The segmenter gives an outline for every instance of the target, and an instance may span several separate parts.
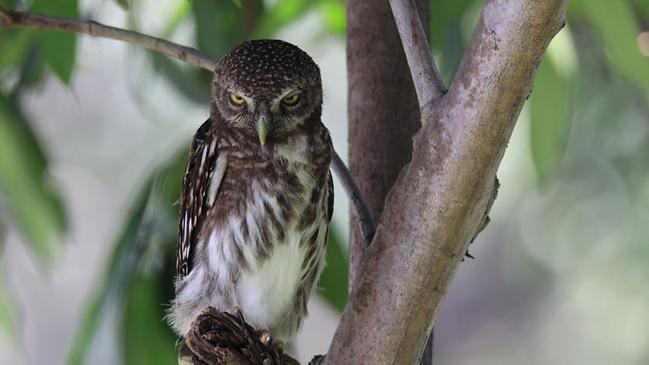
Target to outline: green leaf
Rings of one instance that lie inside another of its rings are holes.
[[[633,6],[637,9],[639,14],[645,21],[649,21],[649,2],[645,0],[632,0]]]
[[[574,0],[572,6],[574,10],[586,16],[599,35],[611,64],[616,72],[629,81],[643,88],[647,99],[649,102],[649,70],[647,58],[642,55],[637,45],[637,37],[640,32],[640,27],[629,1],[591,0]]]
[[[337,36],[344,36],[346,32],[346,13],[345,4],[339,0],[325,0],[320,2],[319,9],[320,14],[324,20],[325,24],[330,32]]]
[[[150,51],[149,53],[153,61],[154,70],[162,75],[169,81],[186,97],[202,105],[209,105],[210,97],[211,73],[193,68],[184,68],[175,61],[169,59],[168,57],[157,52]]]
[[[171,14],[165,25],[163,34],[162,38],[167,39],[171,38],[178,26],[187,16],[191,10],[191,2],[184,1],[179,3],[175,10]]]
[[[309,10],[314,8],[314,6],[320,1],[316,0],[312,1],[292,0],[283,0],[278,2],[264,13],[260,21],[254,36],[254,38],[271,38],[279,29],[296,21]]]
[[[138,250],[141,250],[141,237],[140,232],[148,200],[153,184],[152,179],[143,186],[135,200],[130,212],[126,217],[124,227],[114,245],[112,257],[102,281],[101,287],[91,300],[73,341],[67,364],[72,365],[83,365],[85,357],[95,336],[104,312],[121,298],[125,287],[134,274]]]
[[[341,313],[347,301],[348,265],[348,261],[338,235],[332,227],[330,227],[327,248],[326,266],[320,278],[318,289],[319,293],[333,306]]]
[[[35,35],[39,41],[43,50],[45,60],[52,70],[65,84],[69,84],[74,65],[76,53],[76,34],[72,33],[41,30],[36,30]],[[56,1],[50,0],[35,0],[31,10],[49,15],[53,15],[78,19],[79,17],[77,0]]]
[[[169,303],[169,299],[161,292],[160,287],[166,284],[171,286],[172,277],[163,277],[168,283],[161,283],[160,275],[140,274],[136,280],[131,284],[125,295],[126,299],[122,317],[121,332],[121,337],[124,354],[125,364],[132,365],[152,365],[177,364],[176,344],[176,337],[164,320],[164,306]]]
[[[0,34],[0,54],[3,54],[0,58],[0,70],[11,67],[17,67],[24,57],[24,55],[28,48],[32,39],[32,34],[29,30],[23,29],[3,29]]]
[[[219,58],[227,52],[233,47],[246,39],[251,38],[252,33],[256,29],[258,20],[263,11],[263,0],[254,0],[243,2],[242,7],[238,7],[230,0],[191,0],[192,11],[196,20],[196,37],[199,49],[212,57]]]
[[[0,190],[5,193],[5,198],[12,216],[35,251],[44,259],[51,259],[53,252],[53,245],[60,237],[65,227],[65,217],[60,199],[50,183],[50,177],[47,171],[47,163],[40,147],[28,124],[10,105],[8,101],[4,96],[0,95]]]
[[[2,6],[7,9],[15,9],[18,2],[18,0],[0,0],[0,6]]]
[[[127,10],[128,10],[130,6],[129,1],[130,0],[114,0],[122,9]]]
[[[569,134],[572,116],[572,85],[571,80],[561,74],[551,58],[546,55],[542,61],[537,73],[535,80],[534,88],[529,101],[530,121],[531,125],[530,130],[532,157],[539,186],[543,186],[556,171],[563,157]]]
[[[23,60],[19,70],[20,76],[9,96],[10,102],[18,104],[20,100],[20,94],[27,89],[38,85],[45,74],[46,65],[43,56],[42,50],[38,43],[31,40],[28,49],[24,54]]]

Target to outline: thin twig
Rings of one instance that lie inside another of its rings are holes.
[[[146,35],[141,33],[105,25],[94,21],[84,21],[46,15],[37,13],[13,11],[0,7],[0,28],[25,27],[86,34],[96,37],[108,38],[126,42],[159,52],[181,60],[189,64],[211,71],[215,68],[217,61],[193,48],[184,46],[158,38]],[[351,201],[365,240],[369,243],[374,234],[374,226],[366,205],[346,166],[335,151],[331,166]]]
[[[181,60],[189,64],[208,70],[213,71],[217,61],[202,53],[192,48],[180,45],[158,38],[131,31],[109,26],[93,21],[83,21],[66,18],[50,16],[38,13],[13,11],[0,8],[0,27],[4,28],[17,27],[25,27],[86,34],[97,37],[108,38],[123,41],[156,51]]]
[[[444,94],[446,90],[434,62],[424,28],[416,6],[413,0],[390,0],[390,4],[401,39],[404,50],[411,72],[420,107],[421,109],[427,104]]]
[[[338,154],[334,151],[331,167],[337,176],[345,190],[348,197],[351,201],[354,209],[354,215],[356,216],[366,247],[371,241],[375,232],[375,227],[372,221],[368,208],[363,199],[360,191],[354,181],[349,171]]]

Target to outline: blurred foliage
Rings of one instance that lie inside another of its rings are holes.
[[[148,364],[172,365],[177,364],[176,343],[176,336],[170,331],[169,326],[161,319],[165,316],[164,308],[160,303],[169,302],[171,293],[163,293],[159,276],[153,274],[137,276],[125,294],[122,333],[120,337],[124,351],[125,364],[133,365]],[[173,275],[169,276],[163,276],[167,282],[173,281]]]
[[[62,32],[32,30],[35,38],[42,48],[45,60],[51,69],[64,83],[68,84],[73,70],[76,53],[76,35]],[[78,19],[79,17],[77,0],[56,1],[46,0],[35,0],[32,6],[31,10],[46,14]]]
[[[621,76],[643,88],[648,101],[649,99],[649,70],[647,66],[647,58],[640,53],[636,40],[640,30],[638,15],[634,11],[631,3],[627,1],[588,0],[576,0],[571,3],[576,19],[580,20],[583,18],[592,26],[599,36],[606,51],[606,55],[615,71]]]
[[[174,336],[163,321],[162,304],[169,303],[173,296],[172,284],[174,269],[173,260],[158,261],[166,257],[174,257],[175,251],[176,223],[174,203],[179,198],[181,180],[187,153],[181,153],[174,161],[156,170],[136,196],[131,212],[125,218],[123,232],[116,241],[111,260],[99,290],[92,300],[74,342],[68,364],[79,365],[84,363],[84,359],[101,322],[103,314],[107,312],[110,306],[120,305],[123,311],[121,326],[127,337],[123,338],[127,363],[138,364],[150,363],[155,364],[166,363],[153,360],[168,353],[164,349],[154,354],[145,354],[149,345],[165,342],[170,345],[175,361]],[[154,356],[150,362],[141,362],[150,355]],[[156,294],[148,298],[142,296],[146,293]],[[158,323],[151,322],[154,315]],[[136,330],[137,325],[147,325]]]
[[[347,297],[348,267],[348,259],[344,249],[345,245],[341,241],[339,236],[334,227],[332,227],[328,235],[327,256],[327,262],[325,270],[322,274],[317,288],[321,295],[335,308],[341,313],[346,303]]]
[[[167,38],[173,34],[179,24],[189,16],[195,24],[194,33],[196,40],[196,48],[217,59],[233,47],[247,39],[258,38],[272,38],[274,34],[296,23],[310,12],[316,12],[321,16],[329,33],[336,36],[344,36],[345,22],[345,8],[342,0],[316,0],[312,1],[296,0],[283,0],[267,6],[262,0],[246,0],[239,2],[228,0],[194,0],[189,3],[181,3],[169,19],[164,34]],[[209,101],[210,82],[212,77],[211,73],[188,66],[154,52],[150,52],[155,69],[176,87],[187,98],[203,105]]]
[[[623,136],[625,129],[638,130],[631,122],[639,119],[648,124],[649,76],[648,59],[638,51],[637,35],[649,28],[649,2],[645,0],[570,0],[567,26],[552,43],[540,66],[529,102],[531,161],[540,188],[551,203],[538,209],[550,227],[561,227],[567,223],[577,226],[583,223],[573,215],[563,223],[562,211],[572,200],[566,201],[565,196],[577,197],[569,184],[557,187],[559,180],[584,187],[592,181],[624,187],[625,193],[641,201],[630,208],[635,214],[628,219],[636,222],[649,215],[649,180],[645,161],[636,156],[649,156],[647,135]],[[124,361],[129,364],[175,364],[174,335],[163,320],[165,306],[172,298],[178,195],[187,152],[181,150],[173,160],[160,163],[132,199],[133,203],[112,246],[112,254],[99,288],[90,300],[70,351],[69,364],[82,364],[106,313],[116,308],[120,314],[119,329]],[[66,226],[63,200],[53,185],[49,171],[48,154],[42,147],[30,121],[22,114],[24,95],[38,88],[49,69],[65,86],[74,82],[77,35],[28,29],[2,29],[0,35],[0,202],[7,207],[8,217],[39,257],[51,260]],[[311,15],[316,15],[323,23],[323,35],[342,39],[345,34],[345,9],[343,0],[240,0],[183,0],[164,22],[163,38],[171,38],[182,24],[191,24],[197,49],[217,58],[245,39],[275,37]],[[459,65],[482,4],[482,0],[458,0],[454,1],[431,1],[431,45],[444,80],[450,82]],[[188,99],[203,104],[208,102],[211,74],[149,52],[151,67]],[[345,246],[336,229],[332,229],[329,237],[327,264],[317,290],[336,310],[342,310],[346,302],[347,262]],[[26,8],[53,15],[79,18],[78,0],[0,0],[6,8]],[[547,267],[542,265],[543,257],[556,259],[554,250],[589,251],[586,247],[570,244],[571,235],[557,229],[552,245],[538,242],[530,246],[532,254],[543,247],[534,266],[547,275]],[[0,281],[0,330],[9,331],[12,326],[12,304]],[[137,0],[114,0],[137,27],[137,19],[144,17]],[[641,221],[634,228],[636,241],[649,235]],[[611,222],[621,221],[610,216],[604,227],[611,230]],[[635,141],[620,148],[610,146],[623,141]],[[594,145],[600,148],[596,157],[589,148]],[[589,167],[578,179],[574,174]],[[586,154],[599,162],[583,158]]]
[[[557,36],[550,47],[546,56],[542,61],[537,72],[533,93],[529,100],[530,130],[532,159],[536,170],[539,184],[543,185],[554,172],[559,165],[564,154],[570,128],[572,113],[574,86],[572,70],[561,72],[559,63],[551,57],[552,46],[557,46],[557,42],[567,37],[567,30],[563,30],[561,35]],[[564,56],[571,51],[563,49],[560,55]]]
[[[147,205],[152,189],[152,182],[148,181],[137,196],[130,213],[126,215],[125,225],[114,246],[112,256],[98,292],[90,302],[74,340],[68,361],[69,365],[79,365],[85,363],[84,359],[98,329],[101,324],[101,317],[108,311],[108,307],[117,303],[122,299],[125,288],[130,282],[136,270],[135,266],[139,261],[139,257],[146,243],[141,234],[145,226],[144,217]]]
[[[14,326],[13,309],[12,307],[13,303],[8,299],[10,298],[5,287],[3,272],[0,272],[0,340],[2,340],[4,336],[9,337],[12,332]]]
[[[47,169],[47,162],[38,142],[25,120],[18,111],[13,109],[8,99],[0,94],[0,187],[6,196],[6,203],[12,214],[14,220],[36,252],[44,259],[51,259],[55,249],[54,244],[59,238],[65,226],[65,221],[60,199],[52,186]]]

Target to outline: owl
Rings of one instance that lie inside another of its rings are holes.
[[[177,333],[183,337],[189,330],[192,321],[209,306],[223,311],[240,313],[254,328],[269,331],[275,341],[288,341],[297,331],[307,311],[307,301],[323,269],[328,226],[332,216],[333,198],[332,178],[329,169],[333,149],[328,131],[321,122],[322,90],[319,68],[305,52],[290,43],[277,40],[252,40],[235,47],[217,63],[212,84],[210,117],[198,130],[194,137],[182,184],[176,269],[175,296],[170,312],[170,322]]]

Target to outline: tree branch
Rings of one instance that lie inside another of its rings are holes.
[[[82,21],[66,18],[50,16],[38,13],[11,11],[0,8],[0,28],[23,27],[87,34],[93,36],[123,41],[165,54],[206,70],[213,71],[217,61],[192,48],[183,46],[158,38],[131,31],[109,26],[93,21]]]
[[[422,107],[444,94],[446,90],[433,60],[430,47],[426,35],[427,33],[424,28],[416,5],[413,0],[390,0],[390,4],[412,76],[419,103]]]
[[[349,171],[338,154],[334,151],[331,167],[337,176],[345,190],[347,195],[351,202],[354,210],[353,213],[357,220],[365,246],[369,245],[375,233],[375,229],[368,207],[363,199],[360,191],[354,181]]]
[[[366,251],[360,263],[357,279],[326,359],[326,364],[415,364],[422,352],[426,336],[433,325],[440,303],[474,234],[484,223],[484,213],[493,197],[495,174],[522,106],[531,89],[533,77],[546,47],[564,23],[566,0],[486,0],[474,35],[449,92],[431,103],[426,102],[422,111],[422,128],[414,138],[412,161],[401,173],[389,195],[372,244]],[[419,51],[408,57],[415,60]],[[415,80],[419,71],[415,68],[413,72]]]
[[[408,63],[418,99],[420,109],[445,93],[446,89],[440,77],[432,55],[426,31],[422,23],[422,18],[415,0],[390,0],[390,5]],[[433,361],[434,343],[434,328],[431,328],[426,346],[420,360],[420,365],[431,365]]]
[[[24,27],[85,34],[96,37],[107,38],[126,42],[159,52],[212,72],[216,65],[217,61],[193,48],[184,46],[158,38],[139,33],[101,24],[94,21],[83,21],[66,18],[50,16],[37,13],[6,10],[0,6],[0,28]],[[374,234],[374,226],[365,203],[347,168],[336,152],[334,152],[331,167],[337,176],[352,203],[357,219],[365,240],[369,243]]]

